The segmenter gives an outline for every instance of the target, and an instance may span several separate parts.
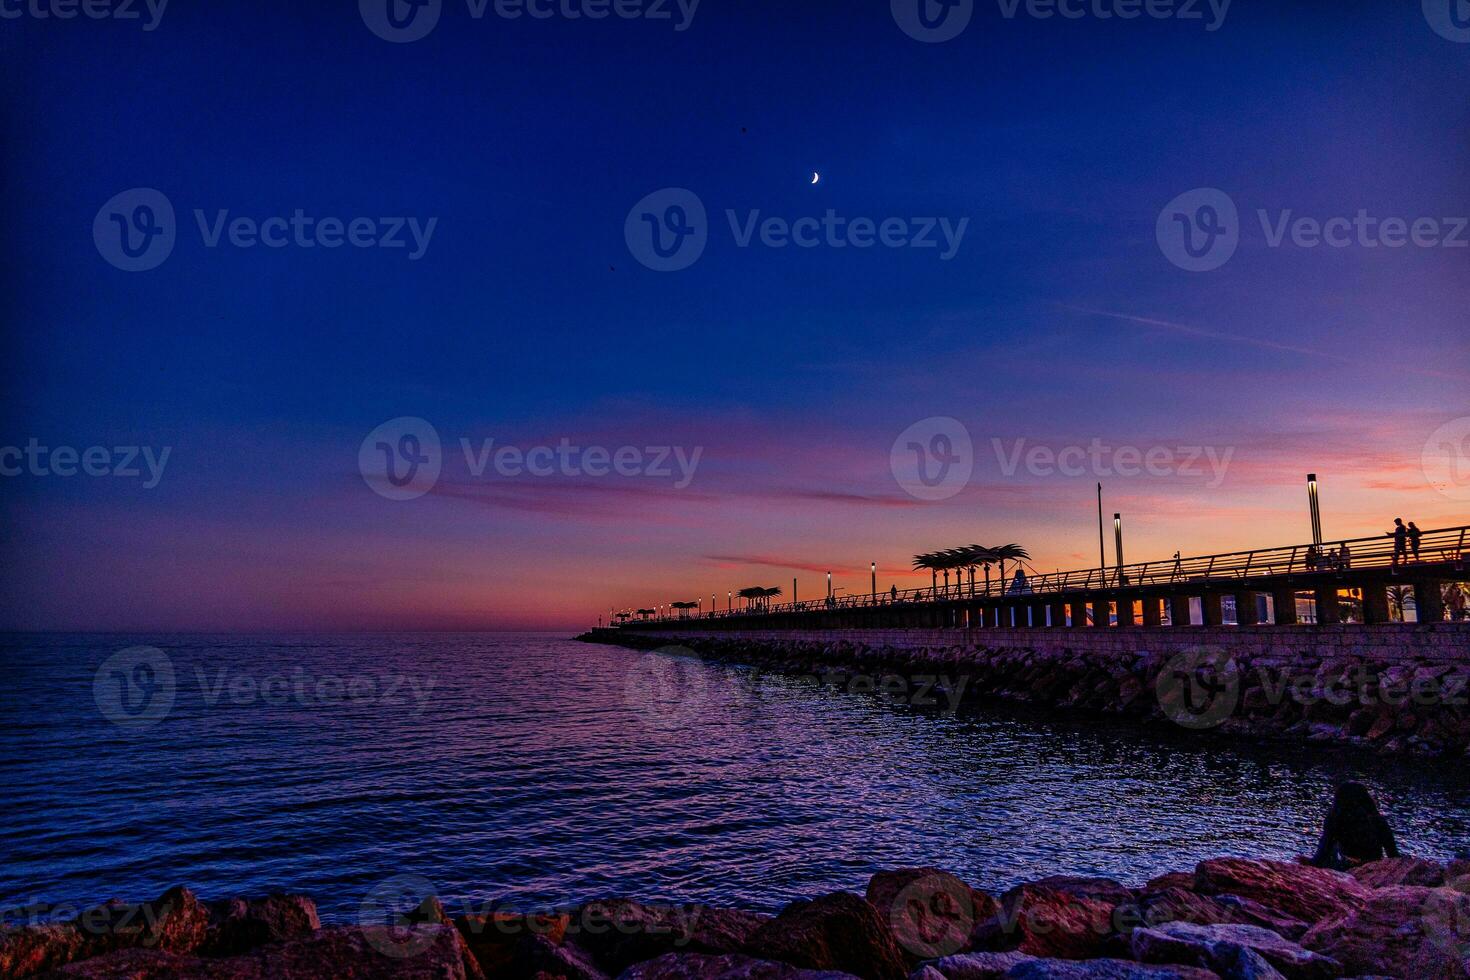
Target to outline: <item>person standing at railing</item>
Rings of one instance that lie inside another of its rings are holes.
[[[1418,562],[1420,559],[1420,549],[1422,532],[1414,521],[1409,521],[1407,528],[1407,535],[1412,555],[1413,561]]]
[[[890,591],[890,600],[891,604],[896,604],[898,597],[898,591],[895,584],[892,584]]]
[[[1407,560],[1407,548],[1408,532],[1401,517],[1395,519],[1395,529],[1386,533],[1388,537],[1393,537],[1394,547],[1391,564],[1394,568],[1403,560]]]
[[[1305,555],[1305,567],[1307,571],[1317,571],[1320,559],[1318,550],[1315,545],[1309,545]]]

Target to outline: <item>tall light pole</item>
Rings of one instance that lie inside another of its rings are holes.
[[[875,598],[877,593],[876,586],[876,561],[870,563],[871,583],[871,593]]]
[[[1100,566],[1100,577],[1105,585],[1105,571],[1106,567],[1103,528],[1102,486],[1099,481],[1097,488],[1098,522]],[[1002,590],[1006,585],[1002,580]]]
[[[727,612],[733,611],[733,591],[727,591]]]
[[[1317,478],[1315,473],[1307,474],[1307,483],[1313,540],[1313,544],[1320,550],[1322,543],[1322,536]]]
[[[832,590],[831,573],[829,570],[826,574],[827,582],[827,596],[830,600],[832,596]]]
[[[1123,536],[1121,514],[1114,512],[1115,547],[1117,564],[1117,573],[1119,584],[1125,584],[1123,569],[1124,565],[1123,548]]]

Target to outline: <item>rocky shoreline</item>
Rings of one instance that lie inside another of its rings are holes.
[[[1347,874],[1278,861],[1223,857],[1131,887],[1103,878],[1053,876],[993,895],[937,868],[908,868],[874,874],[863,895],[841,891],[791,903],[777,915],[701,906],[659,906],[618,898],[539,915],[504,911],[452,916],[437,898],[360,925],[322,927],[311,899],[284,895],[203,903],[186,888],[174,888],[153,902],[101,905],[64,922],[10,927],[0,933],[0,976],[103,980],[405,977],[441,980],[606,980],[840,980],[1047,980],[1333,980],[1346,977],[1470,978],[1470,861],[1446,864],[1406,857],[1367,864]]]
[[[1267,645],[1245,652],[1200,643],[1181,651],[1124,643],[1105,650],[1073,648],[1055,639],[1033,646],[979,646],[954,640],[904,644],[903,631],[872,631],[815,638],[776,633],[732,636],[692,633],[648,633],[602,629],[577,638],[642,650],[669,650],[714,661],[742,663],[851,690],[857,677],[867,692],[919,691],[921,678],[933,679],[965,702],[1004,701],[1107,715],[1195,732],[1350,745],[1380,754],[1460,757],[1470,752],[1470,649],[1396,656],[1337,642],[1295,648],[1284,654]],[[929,631],[926,638],[938,638],[944,631]]]

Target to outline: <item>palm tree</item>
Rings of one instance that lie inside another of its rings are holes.
[[[744,588],[736,592],[736,596],[746,600],[747,608],[750,608],[751,604],[757,602],[764,595],[764,591],[763,587],[753,586]]]
[[[931,587],[933,594],[937,597],[937,572],[943,565],[943,559],[939,553],[928,553],[914,556],[912,566],[916,569],[927,569],[931,571]]]
[[[680,619],[687,619],[687,611],[697,607],[698,603],[694,601],[679,601],[671,603],[671,608],[678,610]]]
[[[646,620],[651,616],[656,615],[656,610],[651,608],[641,608],[636,611],[637,615],[644,620]]]
[[[768,612],[770,607],[770,599],[783,595],[781,587],[770,587],[761,589],[761,601],[764,609]]]

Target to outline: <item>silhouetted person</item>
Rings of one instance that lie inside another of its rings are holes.
[[[1351,566],[1351,553],[1346,543],[1343,543],[1338,547],[1336,559],[1338,570],[1348,570]]]
[[[1319,565],[1320,559],[1319,551],[1315,545],[1308,547],[1305,557],[1305,566],[1307,571],[1316,571]]]
[[[890,589],[891,603],[896,604],[898,595],[898,591],[895,584],[893,584]]]
[[[1394,550],[1391,564],[1395,566],[1402,560],[1407,560],[1407,539],[1408,533],[1402,518],[1396,518],[1394,530],[1386,533],[1394,539]]]
[[[1416,563],[1420,558],[1420,547],[1422,532],[1417,526],[1415,522],[1409,521],[1407,527],[1407,535],[1413,559]]]
[[[1347,782],[1339,787],[1333,804],[1326,817],[1324,831],[1316,853],[1310,862],[1313,866],[1341,871],[1386,857],[1398,857],[1399,853],[1393,833],[1366,787],[1356,782]]]

